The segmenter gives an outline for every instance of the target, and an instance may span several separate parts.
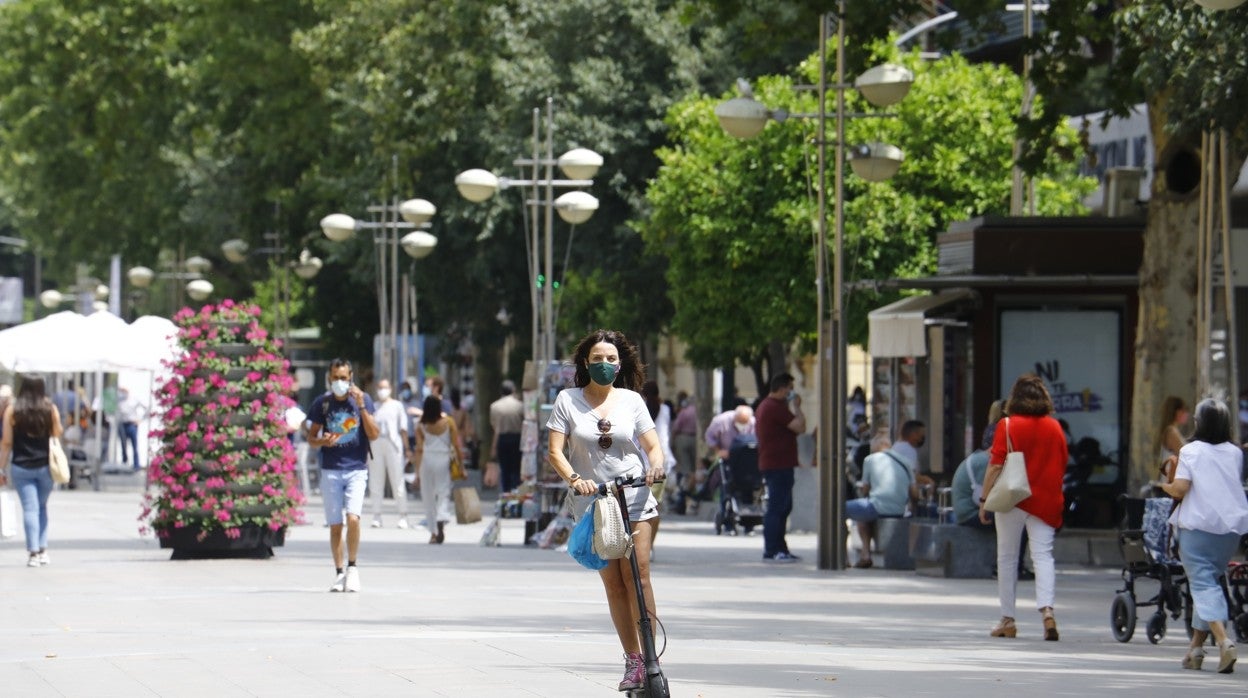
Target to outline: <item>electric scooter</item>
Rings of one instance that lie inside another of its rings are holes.
[[[649,611],[646,604],[638,565],[635,552],[628,556],[630,562],[639,611],[639,632],[642,644],[642,652],[645,665],[645,682],[642,688],[625,691],[627,698],[668,698],[670,694],[666,678],[662,672],[655,647],[653,630]],[[598,485],[598,495],[607,497],[609,490],[617,499],[626,531],[632,531],[627,502],[623,492],[626,487],[638,488],[647,487],[644,477],[628,478],[617,477],[612,488],[606,483]]]

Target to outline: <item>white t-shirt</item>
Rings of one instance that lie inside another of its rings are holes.
[[[600,447],[598,438],[604,434],[598,428],[599,417],[585,400],[583,388],[569,388],[558,393],[546,427],[552,431],[565,434],[569,461],[575,472],[582,477],[601,483],[611,481],[618,477],[632,477],[643,475],[645,459],[640,444],[640,436],[655,429],[655,425],[641,396],[632,390],[618,389],[610,411],[604,418],[612,425],[606,433],[612,440],[611,446],[605,449]],[[631,520],[635,522],[649,516],[656,505],[648,487],[630,489],[627,493]],[[583,510],[591,498],[585,496],[578,504],[577,513]]]
[[[1184,529],[1202,531],[1214,534],[1236,533],[1241,535],[1248,532],[1248,500],[1245,496],[1242,479],[1243,450],[1231,442],[1214,445],[1201,441],[1194,441],[1181,447],[1175,479],[1190,480],[1191,488],[1181,504],[1171,516],[1170,523]]]
[[[373,417],[379,428],[379,436],[377,441],[385,441],[391,444],[396,451],[401,454],[404,449],[402,433],[407,427],[408,418],[402,402],[395,399],[388,399],[377,404]]]

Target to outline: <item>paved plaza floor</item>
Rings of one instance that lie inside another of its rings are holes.
[[[139,493],[113,490],[55,492],[51,503],[50,566],[28,570],[21,535],[0,541],[0,696],[613,696],[623,665],[596,574],[578,567],[565,553],[522,547],[523,521],[505,520],[501,548],[478,546],[485,523],[448,527],[446,544],[429,546],[425,529],[395,529],[394,502],[387,501],[387,528],[364,530],[360,562],[362,593],[328,594],[334,575],[317,500],[307,509],[314,524],[295,528],[272,560],[176,561],[138,531]],[[668,642],[663,664],[674,696],[737,697],[787,696],[1167,696],[1194,689],[1207,696],[1248,694],[1248,656],[1232,676],[1181,670],[1182,627],[1154,647],[1139,633],[1129,644],[1112,640],[1108,613],[1120,572],[1107,568],[1060,568],[1057,609],[1062,641],[1042,642],[1039,615],[1029,611],[1032,584],[1021,584],[1019,639],[990,639],[986,632],[998,616],[995,581],[947,580],[877,569],[828,572],[815,569],[813,534],[792,535],[789,544],[804,560],[788,567],[762,564],[760,537],[716,537],[709,523],[672,516],[662,523],[652,575]]]

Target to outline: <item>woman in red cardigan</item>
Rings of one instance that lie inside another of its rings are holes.
[[[1034,374],[1024,374],[1017,379],[1011,391],[1006,408],[1007,418],[997,426],[984,486],[985,497],[1000,475],[1008,450],[1022,451],[1024,455],[1031,494],[1010,511],[996,514],[998,588],[1002,618],[990,632],[991,637],[1016,637],[1015,608],[1018,563],[1023,529],[1027,530],[1035,578],[1037,608],[1042,615],[1045,640],[1057,641],[1059,637],[1053,613],[1055,589],[1055,569],[1052,551],[1055,532],[1061,525],[1064,504],[1062,486],[1068,455],[1066,439],[1060,424],[1052,417],[1053,403],[1043,381]],[[982,522],[989,523],[989,516],[981,496],[979,516]]]

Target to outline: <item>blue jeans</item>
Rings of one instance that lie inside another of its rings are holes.
[[[11,479],[18,494],[22,506],[24,530],[27,549],[31,553],[46,550],[48,521],[47,503],[54,484],[48,466],[32,469],[12,465],[9,469]]]
[[[134,455],[133,466],[136,470],[140,468],[138,449],[138,427],[137,423],[131,422],[123,422],[120,426],[120,435],[122,458],[123,463],[128,462],[127,453],[127,444],[129,444]]]
[[[327,524],[331,526],[340,526],[344,524],[346,515],[360,516],[362,512],[366,487],[368,482],[368,469],[341,470],[337,469],[321,469],[320,485]]]
[[[767,489],[767,506],[763,517],[764,549],[764,558],[770,558],[781,552],[789,553],[785,537],[787,526],[787,519],[792,510],[792,494],[795,478],[793,469],[788,468],[779,470],[767,470],[762,472]]]
[[[1237,533],[1214,534],[1203,531],[1178,528],[1181,561],[1188,579],[1194,607],[1192,626],[1196,630],[1209,631],[1209,621],[1225,622],[1229,615],[1226,599],[1219,578],[1226,573],[1227,564],[1238,549],[1240,537]]]

